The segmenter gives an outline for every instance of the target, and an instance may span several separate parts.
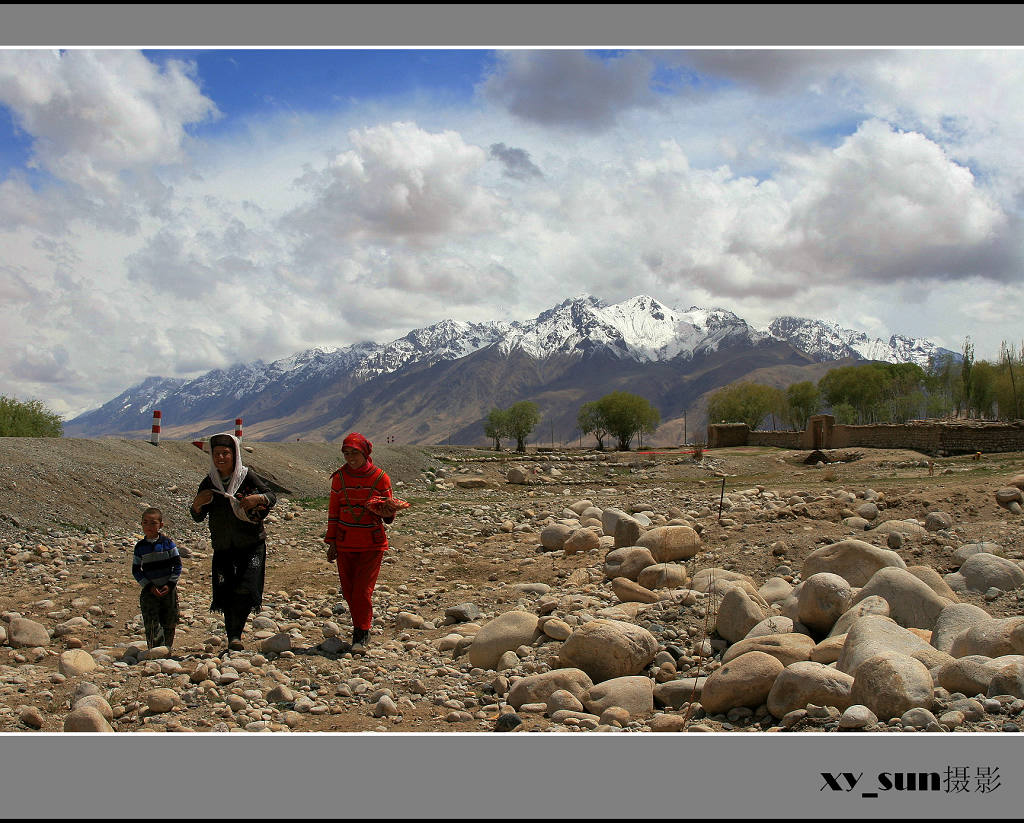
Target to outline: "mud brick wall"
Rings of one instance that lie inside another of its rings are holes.
[[[749,445],[771,446],[780,448],[799,449],[804,448],[803,444],[805,433],[794,431],[755,431],[749,433],[748,441]]]
[[[740,423],[736,424],[713,424],[708,427],[708,448],[721,448],[748,445],[748,440],[751,433],[749,427],[745,424]]]
[[[952,454],[1024,451],[1024,422],[1004,423],[926,423],[859,425],[835,425],[830,421],[819,430],[820,444],[815,445],[812,429],[802,432],[778,432],[752,431],[744,424],[719,424],[708,426],[708,448],[749,445],[757,445],[796,449],[824,448],[831,449],[858,447],[886,449],[908,449],[930,454]]]

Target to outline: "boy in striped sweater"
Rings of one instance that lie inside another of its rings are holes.
[[[156,508],[149,508],[143,513],[141,523],[145,537],[136,544],[133,555],[132,570],[133,576],[143,587],[140,594],[140,603],[145,629],[148,648],[159,646],[172,647],[179,616],[179,607],[176,585],[181,573],[182,566],[178,548],[172,540],[161,533],[162,523],[162,512]]]

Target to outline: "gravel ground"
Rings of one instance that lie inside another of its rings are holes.
[[[814,548],[854,534],[841,522],[849,507],[842,492],[861,495],[870,488],[884,495],[886,518],[923,518],[930,510],[947,510],[953,527],[906,542],[905,561],[949,573],[955,548],[969,541],[991,540],[1018,563],[1024,556],[1024,521],[993,502],[993,491],[1020,470],[1020,454],[939,460],[932,476],[922,454],[861,451],[843,456],[850,462],[816,468],[798,462],[803,455],[770,449],[730,449],[708,452],[700,464],[687,454],[531,454],[527,458],[475,449],[381,447],[373,455],[395,480],[395,494],[412,503],[390,530],[391,545],[375,595],[375,630],[366,656],[352,656],[347,643],[350,625],[333,566],[323,558],[327,481],[339,457],[336,446],[312,443],[247,443],[246,462],[288,489],[268,522],[268,570],[264,611],[249,627],[246,652],[225,653],[219,616],[209,613],[209,544],[205,526],[194,524],[184,511],[207,467],[206,456],[187,443],[167,442],[156,448],[142,441],[0,439],[0,629],[18,615],[37,621],[55,635],[46,647],[14,649],[0,641],[0,732],[59,731],[85,682],[109,702],[115,731],[418,731],[489,732],[504,711],[510,680],[557,667],[557,641],[521,648],[516,663],[501,672],[470,666],[464,651],[479,626],[512,608],[553,616],[577,627],[608,609],[623,609],[603,575],[603,549],[575,555],[540,550],[540,531],[578,499],[666,516],[673,507],[687,512],[702,531],[703,551],[685,565],[692,572],[711,565],[748,574],[760,585],[774,575],[797,581],[802,562]],[[171,659],[138,660],[142,629],[130,560],[142,509],[149,504],[165,509],[165,531],[188,552],[181,587],[183,619]],[[659,678],[705,675],[719,666],[719,643],[707,659],[697,653],[714,602],[700,595],[693,602],[672,598],[634,610],[626,618],[647,629],[676,660],[668,675],[652,665],[649,676]],[[707,716],[697,710],[689,720],[696,728],[722,732],[835,730],[835,714],[810,715],[784,726],[761,710]],[[587,720],[556,722],[543,713],[520,712],[521,730],[547,732],[650,732],[653,717],[640,715],[614,728]],[[1015,731],[1024,701],[990,702],[955,727],[955,731]],[[1021,615],[1021,591],[961,596],[996,617]],[[87,649],[101,665],[83,676],[58,671],[61,651]],[[169,713],[149,710],[146,695],[163,687],[176,692],[179,702]],[[755,502],[768,494],[802,501],[779,516]],[[468,602],[480,611],[472,622],[452,623],[445,611]],[[512,464],[526,469],[533,485],[512,486],[503,479]],[[288,635],[285,651],[256,651],[257,640]],[[937,693],[936,715],[958,698]]]

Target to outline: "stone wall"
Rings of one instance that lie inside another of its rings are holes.
[[[812,417],[805,432],[778,432],[752,431],[744,424],[722,424],[708,426],[708,448],[748,445],[757,445],[796,449],[834,449],[856,447],[887,449],[910,449],[933,455],[1019,451],[1024,451],[1024,421],[1008,423],[954,422],[916,422],[907,424],[837,425],[829,414]]]

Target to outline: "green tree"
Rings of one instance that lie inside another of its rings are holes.
[[[633,437],[640,433],[653,433],[660,422],[660,413],[643,397],[626,392],[616,391],[602,397],[596,404],[598,414],[608,433],[617,439],[618,450],[628,451]]]
[[[501,451],[501,439],[511,436],[508,410],[502,410],[495,407],[491,411],[485,420],[484,425],[485,435],[494,441],[494,447],[495,451]]]
[[[746,424],[753,430],[757,429],[765,418],[778,404],[779,390],[772,387],[747,381],[742,381],[727,386],[715,392],[709,397],[708,410],[708,418],[710,422],[741,422]]]
[[[803,381],[789,385],[785,392],[786,407],[786,420],[791,427],[799,431],[805,431],[810,417],[819,411],[821,398],[818,388],[812,381]]]
[[[966,337],[964,345],[963,354],[960,371],[961,383],[961,388],[960,401],[957,405],[957,411],[959,416],[961,409],[960,405],[970,418],[970,406],[972,394],[972,383],[974,359],[974,347],[970,340],[970,337]]]
[[[853,425],[857,423],[858,413],[856,409],[850,404],[846,402],[842,402],[832,407],[833,415],[837,424],[844,425]]]
[[[959,366],[951,352],[930,357],[924,380],[924,385],[927,396],[927,417],[945,417],[950,415],[957,404],[960,393]]]
[[[970,387],[970,406],[977,417],[985,419],[994,417],[994,409],[996,398],[996,389],[997,371],[995,366],[987,361],[983,360],[972,363]]]
[[[598,449],[604,450],[604,439],[608,434],[608,428],[600,409],[599,403],[595,401],[583,404],[580,409],[577,416],[577,424],[582,434],[592,434],[598,442]]]
[[[1000,365],[1005,367],[1005,379],[1000,381],[1000,388],[998,400],[1000,411],[1000,416],[1006,419],[1019,419],[1021,415],[1020,400],[1017,387],[1017,376],[1015,372],[1017,357],[1014,346],[1003,341],[1001,345],[1000,357],[1002,361]],[[1008,383],[1010,392],[1006,392],[1004,387]]]
[[[39,400],[19,401],[14,397],[0,396],[0,436],[9,437],[60,437],[63,433],[62,418],[47,407]]]
[[[506,410],[508,417],[508,435],[517,439],[517,452],[526,453],[525,440],[540,421],[540,414],[537,405],[531,401],[520,401]]]
[[[853,407],[856,412],[856,422],[861,423],[875,422],[885,416],[884,404],[889,377],[884,368],[885,364],[875,363],[867,363],[862,365],[843,367],[829,371],[819,382],[818,387],[825,402],[834,409],[838,405],[845,404]]]

